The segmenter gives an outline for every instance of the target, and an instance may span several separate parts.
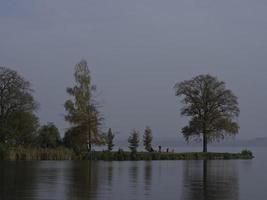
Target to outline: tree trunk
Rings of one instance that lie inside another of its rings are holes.
[[[92,146],[91,147],[91,142],[89,140],[89,146],[88,151],[91,152]]]
[[[88,135],[88,152],[91,152],[92,147],[91,142],[91,131],[89,126]]]
[[[203,131],[203,152],[207,152],[207,140],[206,131]]]

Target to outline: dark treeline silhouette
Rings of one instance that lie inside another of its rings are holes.
[[[96,87],[92,82],[91,72],[86,61],[82,60],[74,66],[74,85],[65,89],[69,96],[64,105],[66,111],[65,120],[71,125],[66,131],[63,138],[60,137],[59,131],[55,124],[50,122],[41,126],[35,112],[38,110],[38,104],[34,98],[31,83],[15,71],[5,67],[0,67],[0,159],[11,157],[8,149],[12,148],[14,153],[13,157],[22,158],[27,157],[27,151],[23,150],[14,151],[14,148],[39,149],[52,149],[65,148],[71,150],[76,158],[84,159],[90,157],[94,145],[107,145],[107,151],[111,154],[114,150],[114,141],[115,135],[110,127],[107,132],[103,131],[103,115],[100,111],[100,106],[96,99]],[[207,152],[207,144],[215,140],[223,139],[227,135],[234,135],[238,133],[239,127],[235,120],[238,116],[239,112],[237,98],[230,90],[225,88],[225,83],[220,81],[215,77],[208,75],[200,75],[190,80],[175,84],[176,95],[183,98],[181,102],[184,106],[181,113],[182,115],[191,117],[190,124],[182,129],[182,133],[188,143],[191,138],[196,139],[201,139],[203,143],[203,152]],[[142,140],[145,149],[148,153],[174,153],[167,148],[165,152],[160,145],[154,149],[152,144],[153,136],[151,128],[147,126],[144,131]],[[139,131],[134,129],[131,133],[128,139],[129,149],[134,159],[139,147],[140,139]],[[36,157],[41,158],[43,154],[37,151],[34,156],[28,156],[32,158]],[[18,156],[19,152],[24,152],[23,156]],[[119,148],[119,153],[124,151]],[[62,149],[58,154],[62,154]]]
[[[78,162],[72,163],[68,172],[69,177],[72,181],[71,182],[68,186],[65,191],[65,198],[70,200],[75,199],[98,199],[97,196],[97,190],[100,184],[102,184],[98,182],[102,180],[98,177],[99,175],[99,170],[98,172],[99,164],[98,162],[85,161],[86,163],[82,162]]]
[[[13,162],[1,162],[0,167],[0,186],[1,184],[0,191],[0,199],[17,199],[23,196],[27,196],[27,199],[32,200],[36,199],[33,190],[29,190],[29,188],[33,188],[36,187],[39,177],[37,176],[38,172],[38,163],[26,162],[19,162],[21,163]],[[19,186],[19,191],[17,187],[17,186]]]

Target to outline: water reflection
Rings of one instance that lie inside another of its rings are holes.
[[[64,169],[66,174],[65,176],[66,178],[64,182],[68,186],[65,191],[65,198],[70,200],[75,199],[83,200],[84,199],[88,199],[92,200],[97,199],[97,191],[99,183],[98,174],[98,162],[82,161],[81,162],[77,161],[75,162],[71,162],[68,170]]]
[[[1,161],[0,164],[0,199],[8,200],[11,199],[18,199],[18,197],[22,197],[27,196],[27,199],[32,200],[30,199],[35,199],[35,193],[36,181],[38,177],[36,176],[36,172],[38,168],[38,163],[18,162],[9,162]]]
[[[144,168],[144,184],[145,184],[144,188],[146,192],[146,195],[149,195],[151,189],[152,177],[152,165],[151,161],[147,161],[146,163],[145,161]]]
[[[104,162],[74,161],[50,162],[52,161],[41,162],[0,162],[0,199],[9,200],[17,199],[24,200],[36,200],[47,199],[54,200],[59,199],[70,200],[75,199],[79,200],[134,199],[147,200],[170,199],[193,200],[238,200],[240,190],[242,195],[242,187],[239,191],[239,186],[238,164],[244,164],[240,161],[150,161],[128,162]]]
[[[34,164],[38,166],[34,172],[30,172],[36,177],[35,182],[35,191],[36,198],[42,197],[45,199],[58,199],[62,198],[62,194],[64,194],[64,186],[65,185],[59,184],[63,182],[64,176],[64,170],[63,170],[68,162],[66,163],[54,161],[44,161],[40,162],[33,162]],[[25,177],[28,181],[32,177]],[[51,198],[51,194],[53,194],[52,196]]]
[[[113,166],[112,162],[110,162],[108,163],[107,172],[108,172],[107,175],[108,183],[110,191],[112,188],[112,182],[114,170],[113,171]]]
[[[129,168],[129,176],[130,186],[130,190],[131,196],[133,196],[138,193],[138,186],[139,186],[138,182],[138,178],[139,170],[137,162],[133,162]]]
[[[138,169],[139,171],[138,167],[137,162],[133,162],[129,169],[130,180],[134,187],[137,187],[138,173]]]
[[[236,165],[236,161],[209,161],[205,160],[203,161],[192,161],[184,162],[183,179],[183,183],[182,198],[180,199],[189,200],[239,200],[239,183],[238,170]]]

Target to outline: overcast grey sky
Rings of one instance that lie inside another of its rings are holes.
[[[41,106],[38,114],[42,123],[52,121],[63,130],[69,126],[64,121],[64,109],[63,104],[67,97],[64,89],[73,83],[73,66],[83,58],[87,60],[93,75],[94,82],[98,87],[100,95],[98,99],[103,106],[102,110],[105,117],[105,128],[111,127],[116,131],[120,132],[120,137],[126,137],[133,128],[143,130],[146,125],[151,126],[156,136],[176,137],[181,128],[187,122],[179,116],[179,101],[174,95],[173,87],[175,83],[203,73],[209,73],[226,82],[228,88],[232,89],[239,98],[241,113],[239,120],[241,127],[239,138],[249,138],[266,136],[267,108],[267,1],[262,0],[155,0],[35,0],[0,0],[0,65],[9,67],[18,71],[26,78],[31,81],[35,90],[35,95]]]

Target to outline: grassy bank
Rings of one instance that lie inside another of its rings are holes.
[[[155,152],[151,153],[147,152],[139,152],[135,153],[120,151],[116,152],[98,151],[85,154],[79,156],[74,154],[72,150],[62,147],[54,149],[30,148],[24,148],[20,147],[14,148],[8,148],[0,144],[0,160],[95,160],[116,161],[139,160],[206,160],[216,160],[239,159],[252,159],[253,157],[251,151],[245,150],[239,153],[217,153],[211,152],[207,153],[197,152],[175,153],[171,153],[161,152],[163,153]]]
[[[0,159],[3,160],[71,160],[75,158],[75,157],[72,151],[68,149],[62,147],[62,148],[51,149],[31,148],[1,148],[0,151]]]
[[[96,160],[117,161],[138,160],[206,160],[218,160],[239,159],[252,159],[253,157],[252,153],[247,150],[245,150],[240,153],[215,153],[211,152],[207,153],[198,152],[176,153],[163,153],[155,152],[151,153],[147,152],[139,152],[135,153],[125,152],[92,152],[88,154],[85,158],[85,159],[90,160]]]

